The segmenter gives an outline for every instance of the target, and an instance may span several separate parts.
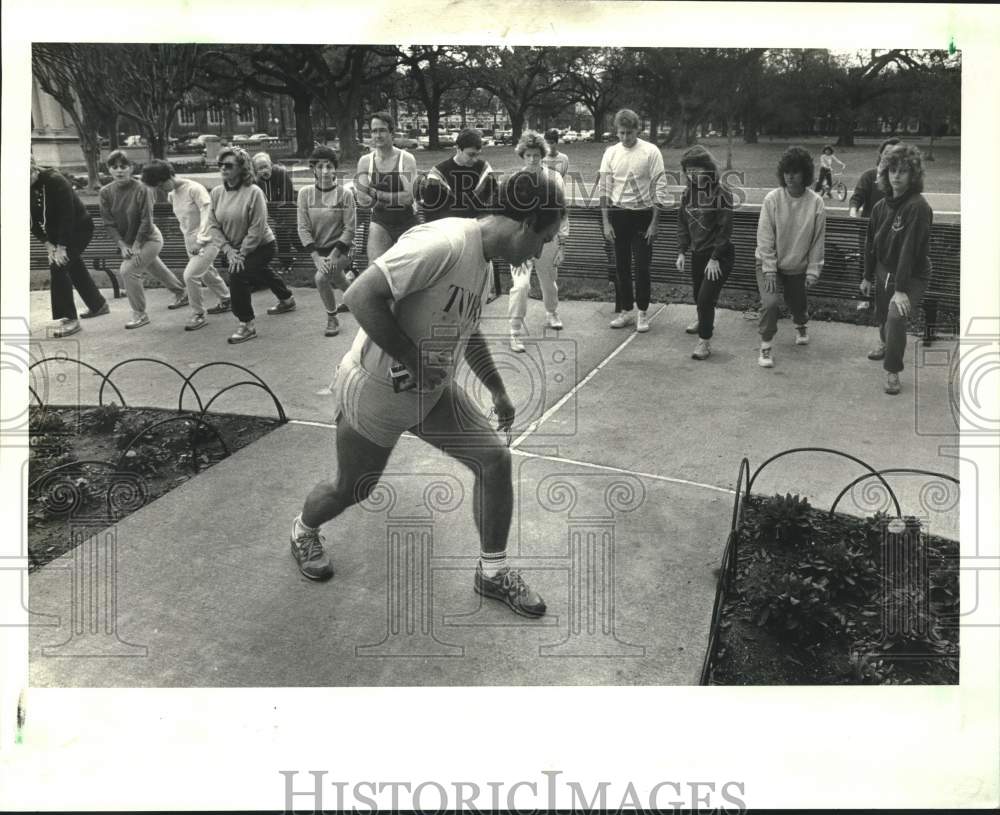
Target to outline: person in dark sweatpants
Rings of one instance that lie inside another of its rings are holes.
[[[296,305],[292,293],[270,265],[276,254],[275,236],[267,221],[267,204],[262,190],[254,182],[252,161],[245,150],[229,147],[220,152],[218,161],[223,183],[211,190],[212,207],[208,227],[209,235],[219,244],[221,253],[227,258],[230,275],[231,309],[239,321],[236,332],[227,340],[231,344],[241,343],[257,337],[251,295],[255,285],[266,285],[279,298],[279,302],[267,310],[268,314],[281,314],[293,311]]]
[[[860,289],[865,296],[875,287],[876,319],[879,325],[880,343],[867,357],[873,360],[882,360],[887,376],[885,393],[896,396],[901,390],[899,374],[903,369],[907,340],[907,323],[910,316],[919,309],[930,279],[931,269],[929,254],[930,229],[933,221],[933,211],[922,194],[924,175],[921,152],[913,145],[899,144],[890,150],[879,171],[878,183],[885,197],[876,204],[868,224],[864,278]]]
[[[700,145],[695,145],[684,153],[681,160],[682,171],[686,174],[688,183],[682,197],[677,226],[678,245],[677,270],[683,272],[686,252],[691,249],[691,273],[698,319],[686,328],[687,333],[697,333],[700,339],[691,357],[698,360],[705,360],[711,355],[710,342],[713,335],[715,308],[719,295],[733,268],[735,256],[735,250],[731,241],[733,213],[733,197],[731,191],[720,181],[717,163],[709,151]]]
[[[88,318],[109,314],[109,307],[83,263],[82,254],[92,238],[94,225],[84,205],[66,178],[55,169],[39,168],[32,156],[31,161],[30,214],[32,234],[46,245],[51,276],[50,293],[52,317],[63,324],[52,335],[58,338],[69,336],[81,330],[78,317]],[[74,286],[89,310],[78,316],[73,294]]]

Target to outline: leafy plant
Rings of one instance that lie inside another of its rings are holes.
[[[801,642],[822,640],[832,634],[841,632],[846,622],[843,614],[832,606],[827,578],[802,575],[793,570],[775,573],[769,563],[761,561],[749,570],[744,583],[744,595],[749,605],[753,621],[759,626],[766,627],[778,634]]]
[[[807,499],[789,493],[783,496],[777,495],[764,501],[758,509],[758,533],[765,540],[769,537],[776,543],[782,545],[794,545],[806,540],[812,530],[811,521],[812,509]]]
[[[108,433],[112,432],[123,413],[121,406],[115,403],[99,406],[89,411],[87,418],[90,428],[94,431],[102,433]]]
[[[29,434],[33,436],[40,436],[46,434],[56,434],[67,433],[68,431],[65,421],[59,413],[43,409],[32,409],[30,412],[29,425]]]

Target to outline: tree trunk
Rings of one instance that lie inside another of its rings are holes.
[[[683,147],[688,144],[687,137],[688,132],[687,113],[683,106],[681,106],[678,116],[671,131],[670,147]]]
[[[166,148],[170,138],[162,131],[159,132],[151,130],[148,135],[149,143],[149,150],[150,158],[166,159]]]
[[[654,144],[656,143],[657,139],[660,121],[660,115],[658,110],[654,109],[650,114],[649,123],[649,141]]]
[[[440,123],[440,103],[436,104],[432,104],[427,108],[428,129],[428,141],[429,139],[428,149],[432,150],[436,150],[440,149],[438,134]]]
[[[512,133],[512,140],[516,143],[520,138],[524,126],[525,114],[523,111],[516,111],[508,109],[510,116],[510,121]]]
[[[340,165],[349,166],[351,162],[359,157],[360,152],[356,142],[355,113],[348,105],[339,111],[336,116],[338,136],[340,147]]]
[[[932,124],[930,131],[930,139],[927,151],[924,154],[923,158],[927,161],[935,161],[934,151],[935,128]]]
[[[307,94],[292,94],[295,121],[296,143],[296,155],[301,156],[307,156],[311,154],[314,146],[314,138],[312,120],[312,97]]]
[[[844,147],[854,147],[854,117],[848,114],[841,118],[838,124],[838,139],[835,146]]]
[[[731,114],[727,119],[726,124],[727,134],[727,147],[726,164],[725,168],[727,171],[733,169],[732,165],[733,147],[733,132],[734,128],[730,125],[731,119]]]

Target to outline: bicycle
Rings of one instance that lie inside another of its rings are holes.
[[[820,196],[831,197],[835,196],[840,201],[846,201],[848,193],[847,187],[842,179],[843,174],[843,170],[832,174],[833,184],[823,183]]]

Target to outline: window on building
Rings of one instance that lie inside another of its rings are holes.
[[[189,107],[181,107],[178,112],[178,124],[184,126],[192,126],[196,124],[196,121],[194,113]]]
[[[254,111],[252,107],[247,105],[238,105],[236,109],[237,117],[239,125],[250,125],[252,126],[256,124],[256,119]]]
[[[209,108],[207,112],[208,122],[211,125],[223,125],[223,114],[221,109],[217,108]]]

